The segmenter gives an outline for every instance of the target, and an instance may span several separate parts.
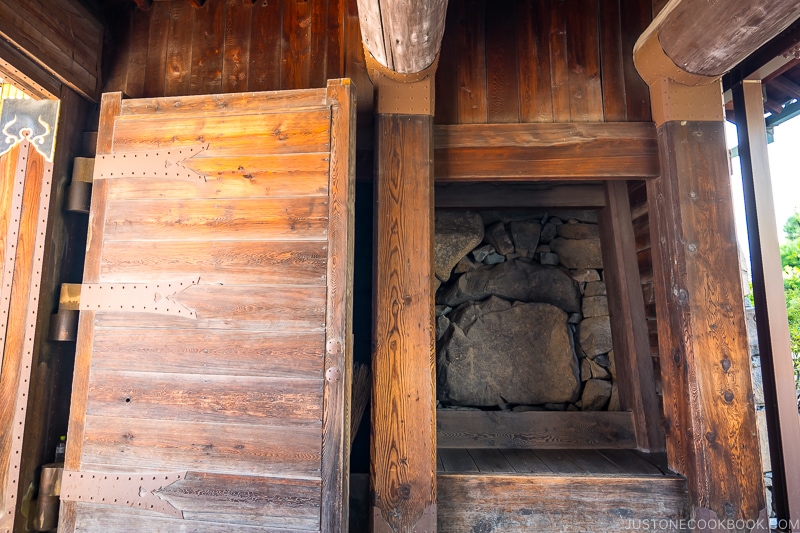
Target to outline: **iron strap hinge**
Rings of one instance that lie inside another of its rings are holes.
[[[61,482],[60,499],[66,501],[126,506],[156,512],[177,518],[183,519],[183,512],[159,496],[158,492],[185,478],[188,472],[128,473],[84,472],[64,470]]]
[[[134,152],[123,152],[97,155],[94,162],[93,180],[124,178],[155,178],[178,179],[192,181],[206,181],[206,176],[195,171],[186,164],[189,160],[208,149],[208,145],[199,145],[199,146],[151,150],[142,150]]]
[[[134,283],[62,284],[61,298],[59,308],[87,311],[124,313],[131,312],[161,314],[196,319],[197,315],[196,310],[177,301],[177,296],[189,288],[199,284],[200,278],[185,279],[187,280]]]

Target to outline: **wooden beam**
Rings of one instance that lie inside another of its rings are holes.
[[[514,207],[540,209],[569,208],[600,208],[606,205],[603,185],[597,184],[588,184],[584,182],[577,184],[527,183],[472,183],[447,182],[436,184],[435,190],[436,208],[507,208]]]
[[[649,338],[637,258],[637,253],[628,194],[627,183],[620,181],[607,181],[605,187],[607,207],[601,211],[600,222],[604,270],[604,278],[607,288],[621,409],[631,410],[636,430],[636,438],[639,449],[652,452],[664,450],[664,438],[661,426],[661,412],[656,393],[652,359],[650,355]]]
[[[652,77],[663,68],[673,72],[669,77],[677,81],[685,75],[698,77],[697,82],[702,83],[701,78],[717,78],[731,69],[764,44],[779,34],[800,17],[800,4],[794,0],[757,0],[746,2],[738,0],[721,0],[713,2],[698,2],[691,0],[674,0],[665,7],[642,35],[636,45],[635,54],[647,42],[663,51],[665,62],[637,62],[637,68],[648,83],[652,83]]]
[[[18,0],[0,0],[0,39],[8,42],[44,69],[88,99],[98,101],[102,85],[100,74],[104,26],[76,0],[45,0],[35,3]],[[57,16],[59,20],[55,24],[51,19]]]
[[[750,248],[759,350],[761,361],[774,489],[773,493],[778,517],[798,525],[793,531],[800,531],[800,446],[800,418],[797,414],[797,404],[781,262],[770,174],[765,124],[763,119],[761,82],[746,80],[733,86],[734,106],[736,113]]]
[[[658,153],[655,129],[652,123],[532,123],[528,124],[496,124],[437,126],[434,135],[435,157],[435,174],[437,182],[456,181],[525,181],[537,179],[619,179],[656,177],[659,173]]]
[[[578,412],[540,412],[462,411],[445,409],[437,411],[437,442],[439,448],[494,448],[513,449],[517,448],[554,449],[599,449],[636,448],[636,443],[633,415],[629,412],[618,411]]]
[[[657,307],[667,453],[670,468],[687,477],[692,519],[768,520],[751,385],[749,345],[745,322],[723,121],[668,121],[658,128],[662,165],[662,177],[647,182],[652,244],[655,295]]]
[[[439,52],[441,42],[444,31],[447,0],[430,0],[426,2],[411,2],[400,0],[358,0],[358,8],[362,39],[365,50],[381,65],[389,71],[401,74],[409,74],[418,73],[432,66]]]
[[[374,327],[371,478],[373,495],[373,532],[389,532],[436,531],[436,477],[434,333],[433,320],[433,228],[432,115],[377,115],[375,198],[376,202],[375,222]]]

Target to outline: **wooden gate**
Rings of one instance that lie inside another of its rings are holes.
[[[103,95],[85,272],[80,299],[81,310],[59,532],[120,531],[339,531],[345,528],[349,446],[350,338],[353,204],[354,92],[347,80],[330,81],[326,89],[123,101],[119,93]]]

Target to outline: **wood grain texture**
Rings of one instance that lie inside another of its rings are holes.
[[[516,207],[552,209],[561,207],[574,208],[583,208],[602,207],[606,205],[603,185],[585,184],[580,185],[512,183],[440,183],[435,186],[436,208],[505,208]]]
[[[281,71],[281,89],[297,89],[309,86],[310,79],[312,30],[311,26],[312,10],[311,5],[315,0],[308,0],[301,2],[287,2],[284,6],[283,13]]]
[[[633,63],[633,55],[632,50],[637,39],[648,26],[652,19],[652,8],[649,0],[620,0],[620,6],[622,34],[623,66],[625,84],[626,120],[631,121],[651,121],[650,97],[648,86],[638,74]]]
[[[598,32],[598,0],[575,0],[567,2],[567,61],[569,72],[570,116],[572,122],[594,122],[603,121],[603,100],[600,71],[600,52]]]
[[[281,86],[282,29],[282,14],[283,2],[258,2],[252,6],[251,11],[250,48],[248,74],[248,91],[278,90]]]
[[[569,85],[568,43],[567,28],[567,5],[566,0],[551,0],[550,7],[550,61],[553,111],[553,121],[558,122],[567,122],[571,119]]]
[[[599,4],[599,17],[601,72],[603,91],[603,109],[605,121],[624,121],[627,117],[624,69],[624,58],[628,50],[623,51],[620,0],[601,0]]]
[[[224,39],[224,48],[222,64],[222,92],[227,93],[241,92],[247,89],[248,79],[250,33],[250,22],[252,3],[243,2],[238,0],[225,0],[224,14],[225,18]]]
[[[624,182],[605,182],[607,206],[600,214],[600,226],[605,280],[607,289],[621,408],[633,412],[638,448],[645,451],[658,452],[664,450],[664,439],[661,427],[661,415],[657,398],[641,284],[639,275],[627,187]]]
[[[518,79],[518,66],[519,60],[517,56],[516,13],[510,9],[496,9],[488,8],[486,12],[486,44],[485,42],[487,73],[487,108],[488,122],[495,123],[520,123],[520,83]]]
[[[573,179],[578,178],[589,179],[633,177],[653,177],[659,175],[658,158],[653,125],[648,123],[574,124],[532,124],[479,126],[473,125],[451,126],[438,126],[435,131],[435,173],[437,181],[482,181],[504,179],[530,180],[534,178]]]
[[[147,97],[165,95],[166,63],[166,57],[169,32],[169,21],[170,1],[161,1],[155,3],[151,11],[147,49],[146,69],[144,75],[144,83],[142,96]]]
[[[375,245],[376,255],[374,281],[375,285],[372,422],[372,483],[375,493],[375,519],[396,530],[410,530],[436,502],[435,474],[436,470],[435,395],[433,307],[433,256],[432,117],[379,115],[377,132],[376,221]]]
[[[576,477],[568,476],[527,476],[479,474],[458,475],[440,474],[438,478],[439,502],[438,532],[488,531],[507,533],[529,531],[561,533],[567,523],[578,530],[620,532],[629,530],[632,520],[649,520],[655,517],[677,520],[689,518],[686,507],[686,482],[678,477],[655,478],[651,476],[638,477],[634,476],[610,477],[600,475]]]
[[[632,448],[637,445],[632,413],[627,412],[576,412],[572,413],[530,412],[517,413],[472,411],[437,410],[437,440],[439,448],[533,448],[537,449],[620,448]]]
[[[764,507],[762,482],[750,372],[750,360],[745,325],[735,232],[722,124],[711,122],[668,122],[659,129],[663,176],[647,184],[654,240],[653,258],[664,403],[667,448],[671,469],[686,476],[689,484],[692,512],[702,509],[737,519],[755,519]]]
[[[458,75],[458,107],[459,123],[486,123],[488,119],[487,108],[487,77],[485,47],[485,33],[484,0],[468,0],[453,4],[458,9],[459,37],[458,43],[459,55],[457,77]]]
[[[176,96],[188,94],[190,90],[193,42],[193,30],[195,11],[188,0],[175,0],[170,2],[169,25],[167,40],[167,49],[165,87],[164,94],[168,96]]]
[[[517,2],[517,50],[519,74],[520,122],[553,122],[553,107],[551,81],[550,56],[549,2],[526,2]]]
[[[192,59],[190,75],[190,89],[188,94],[197,95],[218,93],[222,91],[222,69],[224,42],[224,4],[220,1],[205,2],[200,8],[194,8],[194,18],[192,44]],[[132,64],[131,68],[135,73],[136,69]]]

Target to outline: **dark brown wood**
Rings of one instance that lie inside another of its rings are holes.
[[[174,0],[170,2],[169,28],[167,44],[166,74],[164,96],[178,96],[188,94],[190,89],[192,61],[191,54],[187,51],[192,50],[192,28],[194,24],[195,9],[190,5],[188,0]]]
[[[521,122],[553,122],[553,110],[550,63],[549,2],[523,2],[517,2],[517,48],[520,90],[519,90]]]
[[[536,178],[569,179],[598,179],[654,177],[658,175],[658,161],[654,127],[648,123],[601,124],[532,124],[477,126],[473,125],[453,126],[438,126],[435,131],[435,172],[437,180],[467,181],[528,180]]]
[[[606,185],[606,208],[601,211],[600,222],[604,270],[604,278],[607,288],[621,409],[632,412],[636,431],[638,449],[652,452],[664,451],[664,438],[661,426],[661,415],[656,394],[643,299],[636,254],[630,207],[626,183],[608,181]]]
[[[487,109],[487,77],[485,47],[485,33],[484,0],[467,0],[454,5],[458,8],[459,37],[458,44],[459,59],[458,64],[458,107],[459,123],[469,124],[474,123],[486,123],[488,118]]]
[[[222,70],[223,56],[220,52],[224,47],[224,28],[225,24],[224,11],[225,4],[219,0],[205,3],[201,8],[195,9],[192,45],[192,58],[189,94],[214,94],[222,91]]]
[[[622,50],[627,52],[623,54],[623,66],[625,83],[626,121],[651,121],[650,96],[648,86],[639,75],[633,63],[633,56],[631,52],[638,38],[651,22],[652,16],[652,10],[650,0],[620,0],[620,6],[622,34]]]
[[[499,412],[475,411],[437,410],[437,441],[439,448],[533,448],[537,449],[620,448],[632,448],[637,447],[633,413],[627,412]]]
[[[685,0],[681,0],[674,5],[666,16],[660,20],[656,29],[659,41],[668,57],[687,72],[712,77],[721,76],[762,45],[780,33],[800,16],[800,5],[791,0],[761,0],[743,5],[734,0],[703,4]],[[750,31],[742,32],[746,27]]]
[[[116,87],[110,86],[106,88],[106,92],[121,91],[132,98],[136,98],[144,96],[145,75],[146,71],[150,32],[150,13],[136,10],[131,15],[130,51],[128,59],[126,82],[124,87]]]
[[[34,3],[17,0],[3,0],[0,4],[0,36],[36,63],[42,66],[58,79],[89,99],[97,101],[101,89],[100,68],[104,26],[80,2],[72,0],[50,0]]]
[[[392,71],[405,74],[421,72],[432,64],[438,53],[444,29],[447,0],[434,0],[421,4],[413,4],[397,0],[359,0],[358,3],[364,46],[380,64]]]
[[[602,185],[594,184],[567,185],[549,183],[546,184],[508,183],[443,183],[435,186],[436,208],[499,208],[520,207],[549,210],[559,208],[598,208],[606,205],[604,190]]]
[[[254,91],[269,90],[278,90],[281,86],[281,61],[282,47],[281,43],[283,15],[282,17],[283,2],[261,2],[253,5],[251,9],[252,16],[250,34],[251,38],[249,60],[248,90]]]
[[[281,89],[297,89],[309,86],[311,61],[311,19],[312,15],[311,6],[311,0],[301,2],[289,2],[284,6],[283,17],[283,51],[281,61]]]
[[[554,122],[567,122],[571,120],[570,107],[571,99],[569,93],[569,80],[567,24],[567,5],[566,0],[551,0],[550,5],[550,58],[552,93],[553,117]]]
[[[659,140],[662,157],[662,177],[648,182],[655,282],[667,450],[671,469],[688,477],[692,516],[710,516],[749,520],[758,518],[765,509],[763,483],[750,376],[750,360],[742,299],[742,294],[723,126],[721,122],[681,122],[666,122],[659,129]]]
[[[170,1],[160,1],[155,3],[149,14],[149,36],[147,44],[146,68],[144,72],[144,82],[142,96],[146,97],[163,96],[165,92],[166,66],[166,58],[169,30],[169,21]]]
[[[752,292],[754,297],[757,332],[765,401],[773,484],[775,506],[779,519],[800,521],[800,478],[796,474],[800,468],[800,449],[790,443],[800,442],[800,418],[796,417],[797,401],[794,377],[780,253],[767,146],[767,131],[762,119],[763,111],[762,82],[749,80],[733,87],[734,108],[737,120],[746,210],[748,215],[748,231],[753,278]]]
[[[458,20],[459,11],[457,7],[451,4],[447,11],[444,35],[442,40],[440,57],[435,76],[435,93],[436,97],[435,108],[435,124],[458,124],[458,113],[459,87],[458,83],[459,41],[458,43],[460,26]]]
[[[518,68],[516,25],[516,11],[511,9],[499,9],[490,7],[486,12],[486,41],[485,45],[486,51],[487,79],[488,121],[492,123],[515,123],[520,122],[520,97],[519,93]]]
[[[503,474],[439,474],[438,479],[439,502],[438,506],[439,516],[438,531],[458,533],[475,530],[562,532],[566,521],[573,527],[582,530],[612,532],[630,531],[632,525],[654,518],[676,521],[687,518],[685,480],[675,476],[629,475],[618,477],[597,474],[578,476],[539,475],[527,476]]]
[[[222,67],[222,92],[240,92],[246,90],[248,85],[249,47],[250,41],[250,20],[252,4],[238,0],[225,0],[225,15],[224,51]]]
[[[414,526],[428,528],[435,523],[436,473],[435,394],[433,307],[433,133],[432,116],[378,115],[375,231],[373,392],[372,409],[372,454],[373,526],[378,531],[410,531]]]
[[[570,117],[573,122],[590,122],[603,120],[603,99],[600,72],[600,50],[598,32],[598,0],[582,0],[578,2],[567,2],[567,42],[569,75]]]
[[[620,4],[620,0],[601,0],[599,7],[600,11],[599,18],[601,66],[603,97],[603,109],[605,121],[623,121],[627,119],[625,92],[624,65],[624,55],[622,45],[622,34]]]
[[[182,144],[181,135],[168,135],[169,127],[204,137],[209,144],[200,164],[217,178],[203,184],[168,185],[170,178],[158,177],[165,187],[137,183],[142,177],[98,179],[94,190],[91,245],[85,279],[102,283],[177,283],[191,273],[203,281],[169,298],[197,311],[194,317],[127,312],[84,312],[80,323],[73,406],[68,457],[69,469],[82,471],[189,471],[187,477],[161,495],[183,511],[182,527],[212,531],[225,525],[234,529],[343,531],[347,520],[346,503],[349,448],[349,392],[352,362],[351,331],[353,197],[354,103],[349,81],[335,80],[325,89],[292,94],[268,93],[210,97],[161,98],[121,104],[120,95],[109,95],[101,113],[99,156],[111,152],[128,157],[158,145],[167,150]],[[64,503],[61,529],[92,529],[98,521],[80,512],[91,503]],[[141,530],[156,531],[166,526],[157,515],[142,513],[135,519]],[[295,172],[299,179],[272,190],[269,174]],[[98,511],[108,524],[128,515],[124,507]],[[118,233],[119,216],[131,227],[153,225],[153,232]],[[254,134],[256,124],[270,128],[268,137]],[[242,187],[251,180],[241,173],[249,168],[257,186]],[[292,121],[303,134],[292,143]],[[305,236],[298,242],[285,237],[297,230]],[[267,227],[274,221],[283,227],[275,233]],[[139,214],[121,207],[136,204]],[[120,294],[120,307],[129,302]]]

